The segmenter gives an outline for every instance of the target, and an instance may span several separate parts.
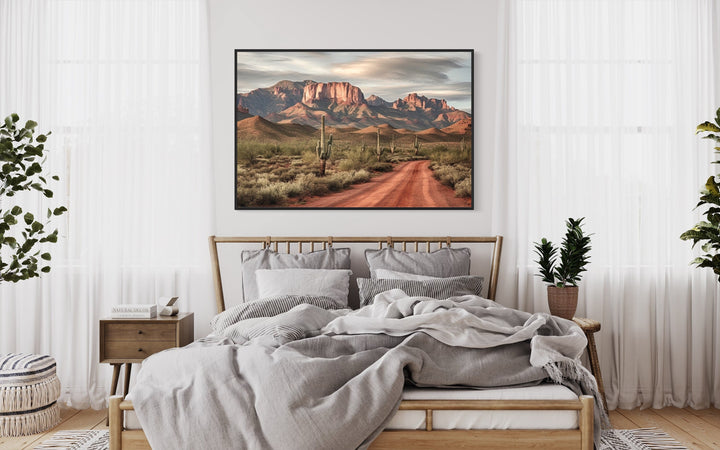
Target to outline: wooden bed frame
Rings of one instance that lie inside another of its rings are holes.
[[[375,450],[410,448],[414,449],[449,448],[532,448],[593,450],[593,418],[594,402],[592,397],[583,395],[576,400],[423,400],[401,401],[400,410],[424,410],[426,414],[426,430],[390,430],[382,432],[370,447]],[[218,313],[225,310],[225,305],[218,253],[218,244],[260,244],[265,248],[291,253],[293,246],[297,253],[325,249],[336,244],[376,244],[379,248],[400,246],[403,251],[431,251],[432,246],[440,248],[454,244],[493,244],[487,299],[495,299],[503,236],[479,237],[223,237],[209,236],[209,243],[212,260],[212,272],[216,295],[215,299]],[[433,411],[439,410],[574,410],[578,411],[578,429],[563,430],[433,430]],[[125,430],[124,425],[124,411],[134,410],[132,402],[120,396],[111,396],[109,403],[110,450],[150,449],[149,444],[143,430]]]

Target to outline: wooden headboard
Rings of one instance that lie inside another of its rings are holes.
[[[437,248],[448,247],[458,243],[484,243],[493,245],[487,298],[494,299],[496,291],[499,266],[502,247],[503,236],[475,237],[462,237],[444,236],[440,237],[396,236],[372,237],[336,237],[332,236],[322,237],[229,237],[209,236],[209,243],[216,303],[218,313],[225,311],[225,304],[218,252],[218,244],[259,244],[263,249],[267,248],[287,253],[301,253],[305,251],[314,251],[331,247],[335,244],[364,244],[373,245],[380,249],[387,247],[416,252],[422,251],[429,252],[434,244]]]

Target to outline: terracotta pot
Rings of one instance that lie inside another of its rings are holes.
[[[562,287],[548,286],[547,289],[548,299],[548,303],[551,314],[565,319],[572,320],[576,311],[578,299],[578,286],[568,287]]]

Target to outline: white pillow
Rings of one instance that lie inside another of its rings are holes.
[[[260,299],[261,298],[280,295],[312,295],[329,297],[345,307],[348,303],[349,283],[351,271],[343,269],[262,269],[254,271]]]
[[[375,269],[376,279],[386,279],[409,280],[421,281],[436,280],[441,279],[441,277],[435,277],[395,271],[387,269]]]

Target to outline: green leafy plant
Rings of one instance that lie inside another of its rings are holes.
[[[713,175],[707,179],[704,189],[700,192],[700,200],[695,208],[710,205],[703,213],[706,219],[697,223],[693,228],[681,234],[680,239],[693,241],[693,249],[698,243],[702,243],[703,255],[694,259],[691,263],[703,268],[712,268],[720,282],[720,184]],[[718,146],[714,147],[716,157],[720,157],[720,135],[714,133],[720,133],[720,107],[716,112],[714,123],[707,121],[697,125],[696,134],[703,134],[702,138],[713,140]],[[712,164],[720,164],[719,159]]]
[[[58,229],[49,232],[47,227],[52,217],[61,215],[68,210],[63,206],[47,210],[46,220],[38,220],[32,212],[25,211],[18,205],[12,205],[12,197],[23,191],[37,191],[49,199],[53,197],[42,165],[45,160],[45,143],[50,132],[35,136],[36,121],[28,120],[23,127],[19,125],[20,117],[16,114],[10,114],[0,125],[0,281],[15,282],[39,276],[42,272],[50,272],[51,254],[38,249],[38,244],[58,242]],[[53,180],[58,180],[58,176],[51,176]]]
[[[566,222],[567,231],[559,249],[560,257],[560,263],[556,265],[558,252],[558,248],[545,238],[539,243],[535,242],[535,251],[539,258],[536,262],[540,267],[540,272],[537,276],[541,277],[543,281],[557,287],[577,286],[589,260],[590,242],[590,235],[585,235],[581,227],[584,218],[576,219],[569,218]]]

